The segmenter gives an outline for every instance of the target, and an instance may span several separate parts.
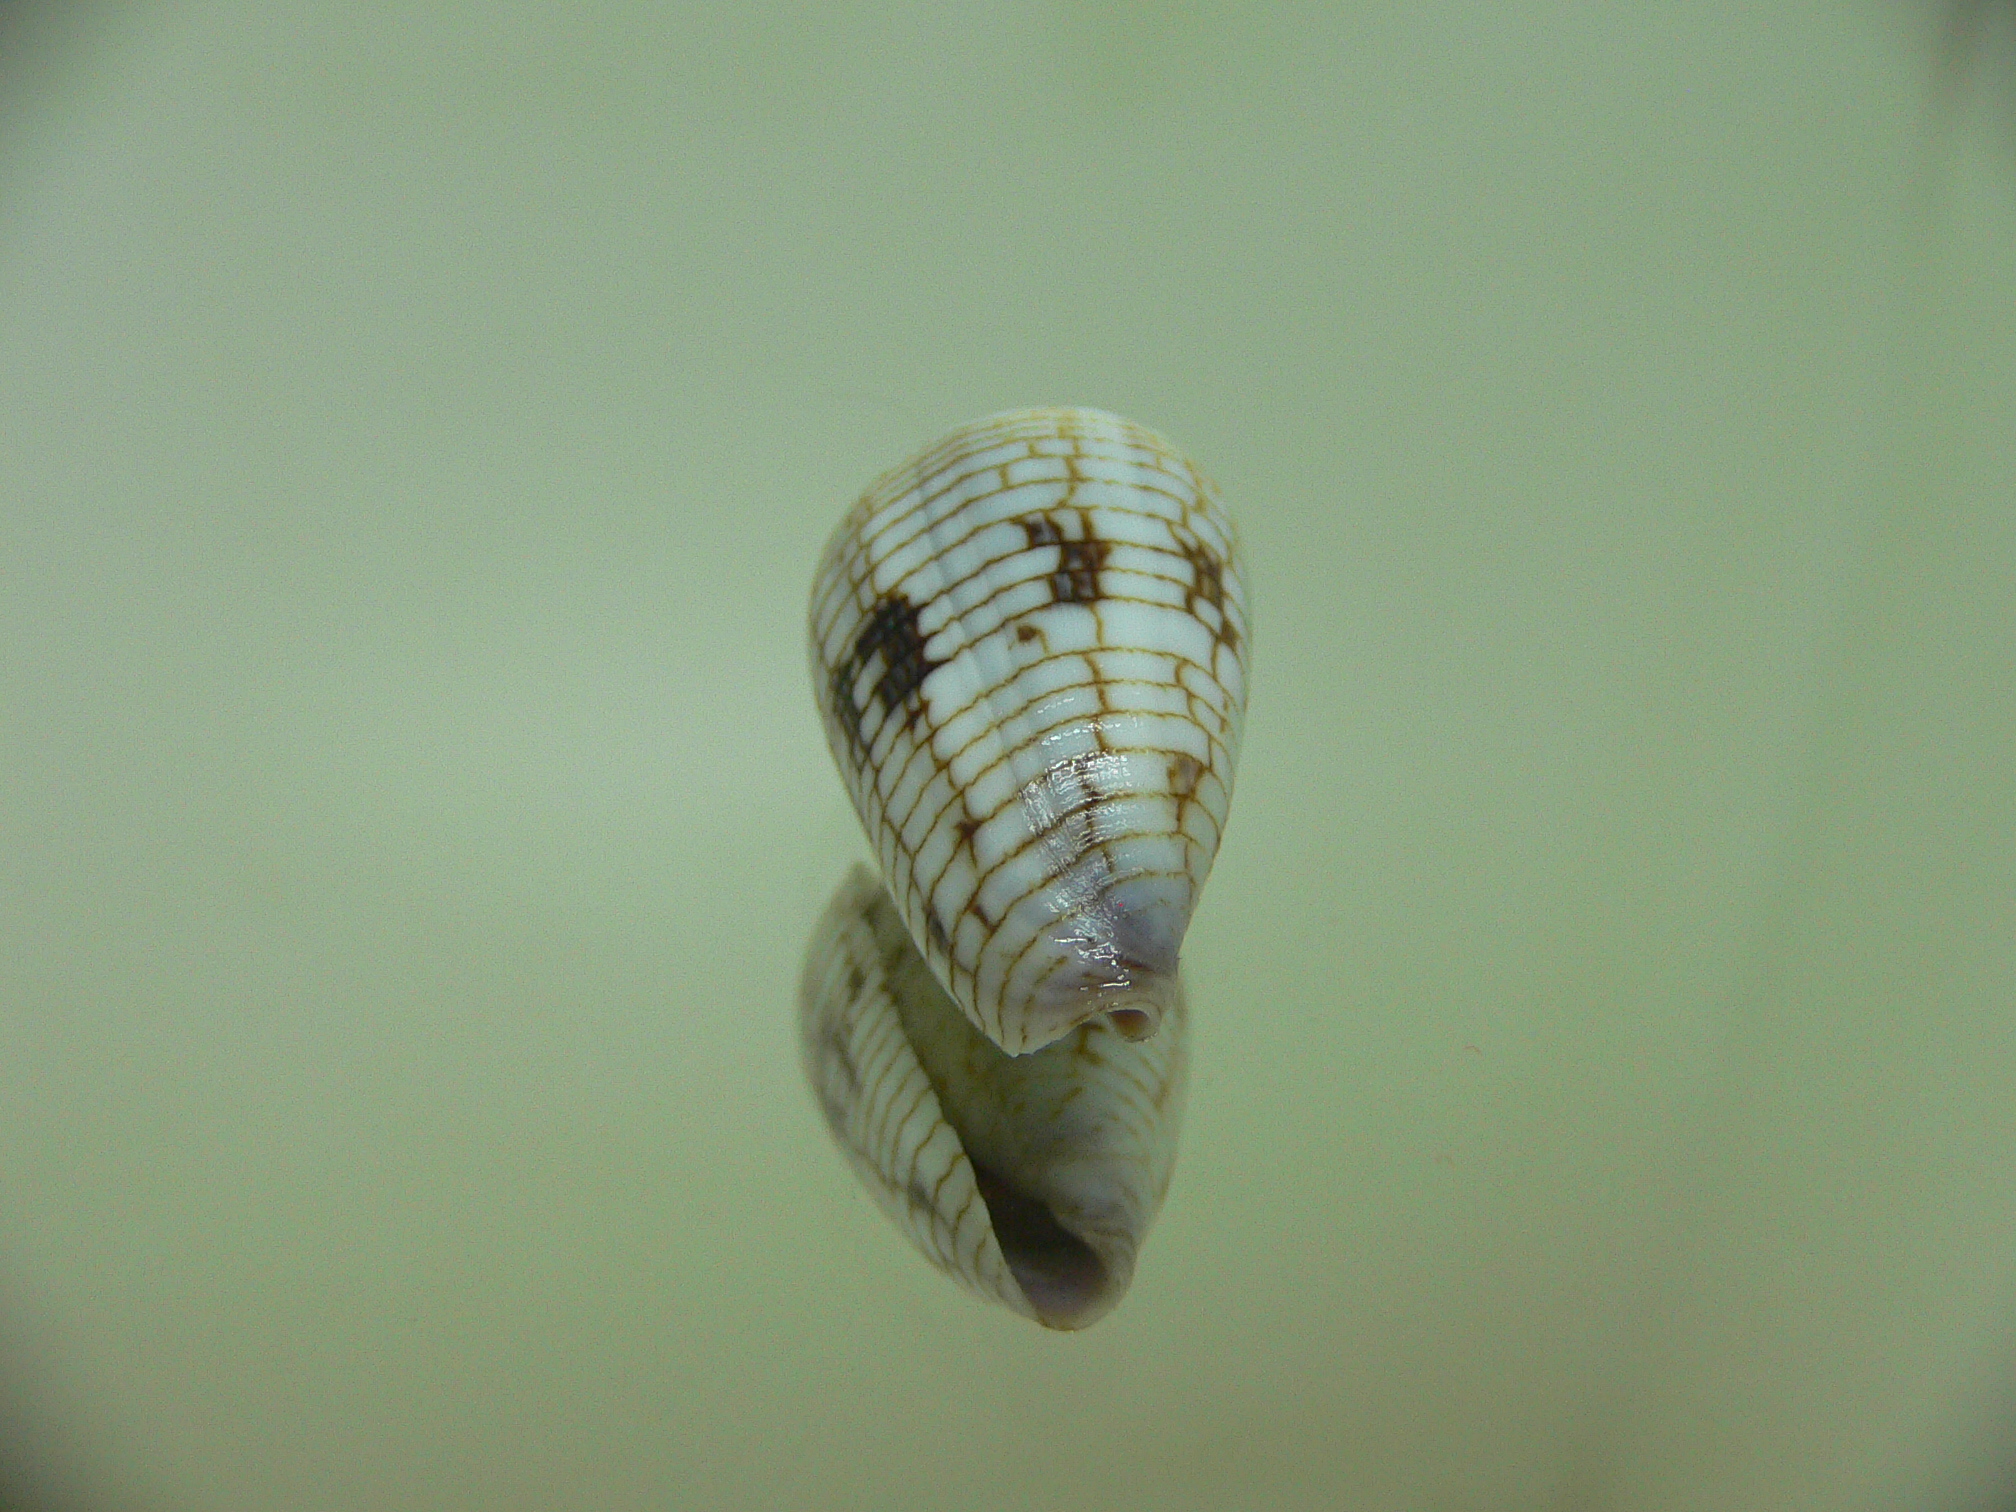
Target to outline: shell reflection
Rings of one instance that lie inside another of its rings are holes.
[[[1130,1042],[1105,1017],[1092,1019],[1040,1051],[1009,1057],[973,1028],[933,977],[880,881],[857,865],[842,884],[813,933],[800,986],[800,1027],[805,1070],[829,1126],[862,1181],[932,1263],[981,1296],[1055,1329],[1083,1328],[1113,1309],[1127,1289],[1141,1244],[1160,1207],[1175,1163],[1189,1024],[1180,988],[1172,996],[1157,1035]]]

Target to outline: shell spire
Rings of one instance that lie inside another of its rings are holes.
[[[1178,1008],[1178,953],[1226,822],[1246,696],[1249,620],[1235,532],[1210,482],[1160,435],[1096,409],[1046,408],[1009,412],[967,424],[876,481],[851,509],[828,542],[813,584],[809,619],[812,674],[827,738],[906,928],[936,978],[972,1025],[1011,1056],[1036,1050],[1099,1018],[1126,1039],[1147,1039]]]

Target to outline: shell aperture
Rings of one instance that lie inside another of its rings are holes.
[[[1131,1037],[1151,1035],[1173,999],[1179,947],[1223,833],[1243,719],[1249,632],[1235,533],[1211,486],[1171,445],[1149,430],[1096,410],[1038,409],[997,415],[962,428],[878,480],[850,510],[827,544],[812,587],[811,668],[829,744],[904,920],[938,978],[970,1022],[1011,1055],[1039,1048],[1100,1013]]]
[[[1177,955],[1225,825],[1244,712],[1249,626],[1235,534],[1209,482],[1159,435],[1103,411],[1055,408],[1009,412],[964,426],[872,484],[829,539],[812,585],[811,671],[828,743],[879,860],[881,879],[858,866],[836,893],[809,942],[799,993],[804,1068],[829,1126],[863,1182],[930,1261],[978,1293],[1053,1328],[1083,1328],[1118,1303],[1174,1168],[1188,1029]]]

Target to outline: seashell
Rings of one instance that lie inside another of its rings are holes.
[[[806,1070],[828,1124],[862,1181],[931,1262],[979,1295],[1054,1329],[1081,1329],[1111,1311],[1128,1287],[1141,1244],[1163,1200],[1173,1170],[1182,1097],[1188,1020],[1180,988],[1170,1000],[1160,1033],[1145,1042],[1128,1042],[1101,1016],[1040,1051],[1011,1058],[985,1039],[959,1014],[919,954],[884,887],[857,865],[825,911],[808,950],[801,990],[801,1038]]]
[[[812,676],[829,744],[910,935],[964,1017],[1011,1056],[1039,1049],[1101,1015],[1126,1038],[1150,1037],[1176,1004],[1178,952],[1227,818],[1245,703],[1249,624],[1234,529],[1206,478],[1156,433],[1099,410],[1055,408],[1009,412],[966,425],[878,480],[849,511],[827,544],[812,587],[809,622]]]
[[[1233,529],[1206,480],[1155,433],[1097,410],[1041,409],[1002,414],[964,427],[882,478],[854,505],[827,546],[812,589],[812,675],[828,739],[889,885],[855,867],[814,929],[800,984],[800,1032],[806,1072],[829,1126],[866,1185],[931,1261],[972,1289],[1052,1328],[1084,1328],[1119,1301],[1174,1170],[1188,1022],[1177,954],[1225,824],[1245,700],[1248,621]]]

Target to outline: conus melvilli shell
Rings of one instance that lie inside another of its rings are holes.
[[[811,669],[827,737],[908,932],[964,1017],[1010,1056],[1038,1050],[1100,1016],[1127,1038],[1151,1037],[1176,1004],[1178,951],[1226,824],[1246,693],[1249,619],[1234,530],[1210,483],[1165,440],[1148,429],[1095,409],[1049,408],[1008,412],[964,426],[872,484],[831,536],[816,573],[810,604]]]
[[[1054,1329],[1082,1329],[1112,1310],[1129,1285],[1140,1246],[1159,1209],[1173,1170],[1182,1097],[1188,1015],[1179,989],[1153,1039],[1130,1043],[1098,1016],[1036,1053],[1011,1058],[985,1039],[958,1013],[918,953],[881,882],[857,865],[813,932],[801,985],[801,1036],[807,1074],[834,1136],[871,1192],[931,1262],[979,1295]]]

